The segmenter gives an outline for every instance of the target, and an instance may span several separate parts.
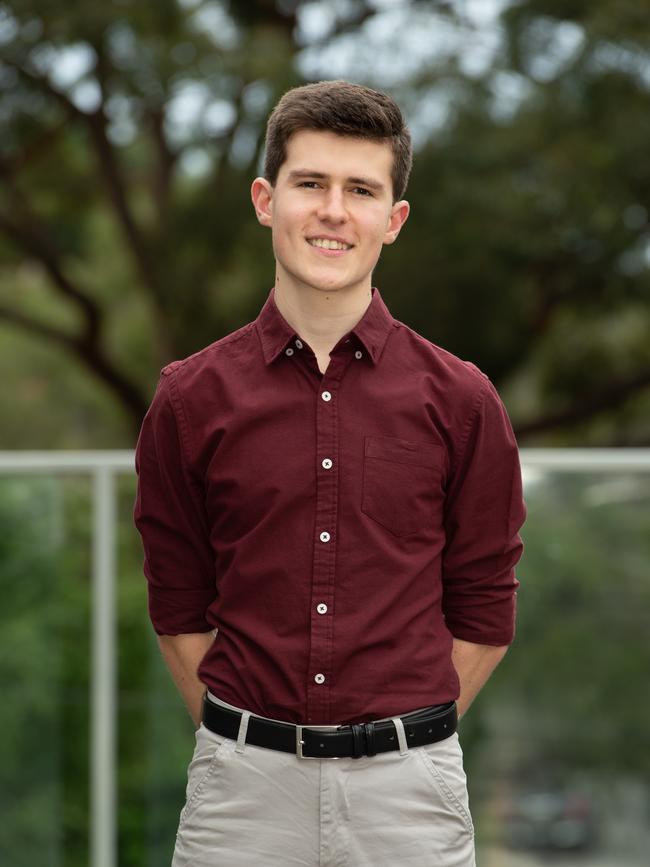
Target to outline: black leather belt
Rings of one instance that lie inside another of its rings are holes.
[[[246,737],[248,744],[295,754],[300,758],[327,758],[372,756],[381,753],[400,749],[396,727],[391,720],[339,726],[302,726],[278,722],[262,717],[250,715]],[[416,747],[442,740],[453,734],[457,727],[457,711],[455,702],[450,702],[400,716],[403,723],[408,747]],[[213,703],[206,695],[204,699],[203,720],[205,727],[216,733],[237,740],[242,713]]]

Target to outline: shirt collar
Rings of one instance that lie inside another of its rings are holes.
[[[372,297],[369,305],[361,318],[351,331],[365,348],[373,364],[377,364],[389,333],[395,321],[386,306],[377,287],[371,287]],[[299,335],[283,317],[274,300],[275,287],[272,287],[255,323],[261,341],[264,358],[267,365],[271,364],[286,348],[289,343],[294,341]],[[346,334],[338,344],[346,338]]]

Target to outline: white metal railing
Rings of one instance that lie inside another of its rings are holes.
[[[116,565],[116,475],[134,472],[134,453],[129,451],[48,452],[44,451],[0,452],[0,475],[51,475],[88,474],[93,481],[92,589],[91,708],[91,774],[90,783],[91,805],[91,867],[117,867],[116,788],[116,712],[117,704],[115,595]],[[577,472],[650,471],[650,449],[522,449],[520,453],[525,484],[536,479],[542,471]]]
[[[542,469],[568,472],[607,472],[617,470],[645,471],[650,470],[650,448],[559,448],[555,449],[531,448],[522,448],[520,452],[522,469]]]
[[[134,455],[132,451],[26,452],[0,452],[0,474],[41,475],[89,474],[93,480],[92,499],[93,526],[92,541],[92,596],[90,704],[91,723],[90,744],[90,778],[91,824],[90,831],[91,867],[117,867],[116,790],[116,711],[117,703],[115,589],[116,563],[116,474],[134,472]]]

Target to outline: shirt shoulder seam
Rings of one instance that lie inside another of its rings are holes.
[[[162,372],[164,375],[168,375],[182,368],[192,361],[207,355],[218,351],[225,346],[237,342],[247,336],[255,326],[255,322],[251,322],[236,331],[223,337],[211,344],[183,359],[172,361],[163,367]]]
[[[479,389],[469,412],[467,419],[459,436],[458,442],[457,455],[451,470],[452,475],[455,473],[465,454],[471,430],[478,415],[485,401],[486,394],[488,389],[487,383],[489,378],[473,365],[472,365],[479,375]]]
[[[186,452],[190,452],[190,441],[189,426],[186,415],[184,403],[177,380],[176,371],[175,367],[168,374],[170,404],[180,435],[181,453],[181,457],[186,470],[188,465]]]

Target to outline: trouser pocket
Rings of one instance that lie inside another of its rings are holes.
[[[229,740],[224,736],[213,733],[202,724],[195,733],[196,743],[192,759],[188,768],[188,780],[186,790],[186,801],[180,815],[179,830],[180,830],[200,801],[219,765]]]
[[[463,756],[457,734],[453,733],[450,737],[435,743],[413,749],[427,770],[436,793],[463,822],[470,833],[474,833],[473,823],[470,812],[466,777],[463,766]]]

